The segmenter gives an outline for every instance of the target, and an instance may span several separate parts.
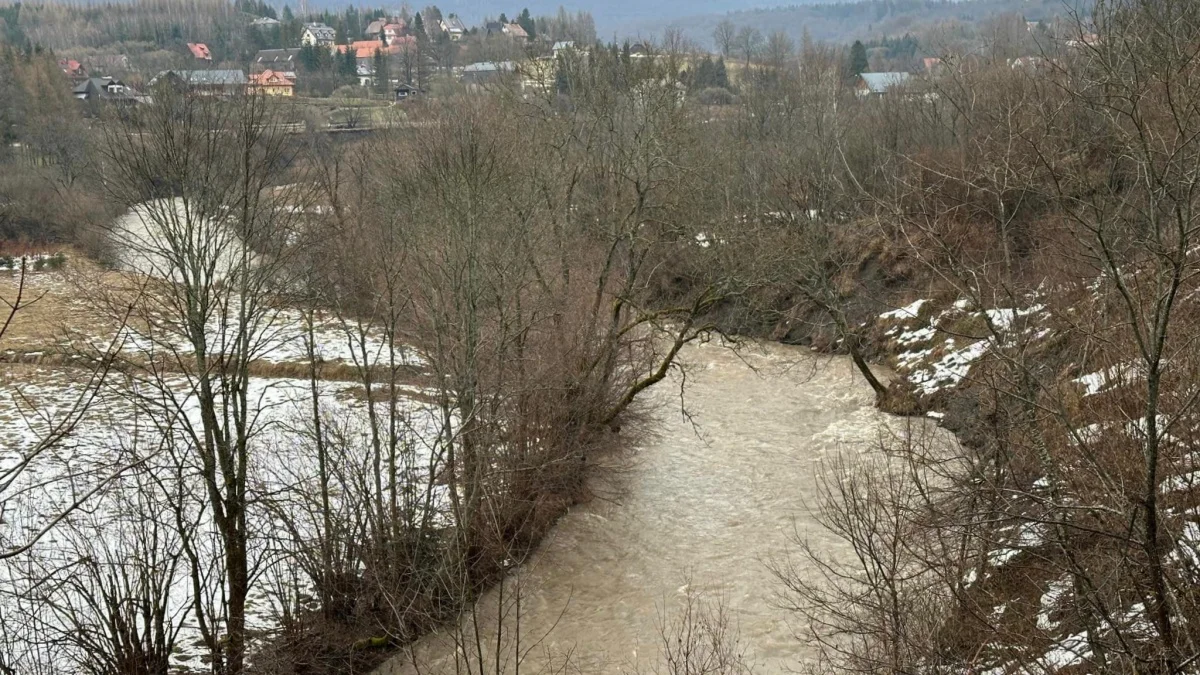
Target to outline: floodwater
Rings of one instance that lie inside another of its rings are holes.
[[[533,557],[506,583],[504,599],[494,590],[478,603],[479,641],[490,655],[484,668],[464,668],[454,657],[462,652],[462,634],[449,630],[421,639],[410,652],[395,658],[378,671],[386,675],[472,672],[583,673],[590,674],[662,672],[660,626],[679,609],[686,594],[724,601],[740,644],[756,673],[781,673],[800,668],[815,652],[798,634],[804,628],[799,619],[779,606],[781,587],[767,564],[787,555],[797,533],[836,553],[840,544],[814,523],[820,461],[835,453],[868,451],[888,417],[872,408],[872,392],[846,359],[811,356],[809,350],[772,344],[755,346],[738,354],[714,344],[691,347],[683,355],[688,371],[684,400],[688,416],[681,414],[678,379],[655,390],[657,432],[641,445],[596,487],[601,497],[573,509],[562,518]],[[496,616],[505,612],[504,637],[496,649]],[[477,637],[470,620],[463,620],[472,641]]]

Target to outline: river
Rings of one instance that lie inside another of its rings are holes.
[[[663,612],[677,612],[686,593],[723,598],[755,673],[781,673],[798,668],[815,654],[796,634],[803,626],[777,603],[780,587],[766,563],[786,556],[796,530],[836,552],[839,543],[815,525],[816,475],[822,459],[834,453],[866,451],[888,417],[872,408],[872,392],[846,359],[815,357],[806,349],[768,344],[739,353],[711,343],[688,348],[682,357],[688,368],[685,404],[691,420],[681,414],[678,381],[655,390],[657,429],[612,471],[598,471],[598,497],[566,514],[516,576],[521,588],[520,652],[528,652],[519,670],[530,673],[555,671],[592,674],[653,672],[660,663],[658,630]],[[394,658],[378,672],[384,675],[455,673],[453,630],[422,638],[411,653]],[[480,615],[493,617],[501,605],[514,617],[516,607],[493,591],[478,604]],[[497,621],[480,620],[486,636]],[[511,655],[504,672],[515,672]],[[506,586],[511,601],[515,584]],[[411,666],[412,653],[421,668]]]

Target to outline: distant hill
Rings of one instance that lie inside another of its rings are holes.
[[[752,8],[760,4],[752,0],[441,0],[409,0],[410,6],[419,9],[428,4],[435,4],[445,13],[455,12],[469,24],[476,23],[485,17],[497,17],[502,11],[512,17],[527,7],[534,16],[556,14],[560,6],[572,13],[579,11],[590,12],[595,19],[598,35],[603,39],[609,39],[615,34],[632,35],[643,29],[655,34],[672,21],[699,15],[719,14]],[[308,0],[308,7],[340,9],[346,6],[348,0]],[[355,3],[397,5],[402,0],[356,0]],[[273,0],[273,4],[291,3],[294,10],[300,0]],[[768,1],[760,3],[764,7],[774,4]],[[825,0],[810,0],[817,3]]]
[[[863,0],[859,2],[805,3],[773,8],[748,8],[726,13],[709,13],[695,12],[688,16],[669,20],[632,20],[619,25],[617,30],[620,35],[659,35],[668,27],[681,28],[686,35],[701,44],[712,48],[712,29],[726,17],[739,27],[748,26],[758,29],[764,35],[781,30],[797,41],[807,29],[813,40],[840,43],[844,43],[859,39],[902,36],[937,23],[956,21],[966,24],[976,24],[998,14],[1017,13],[1034,22],[1063,15],[1065,4],[1060,0],[963,0],[956,2],[944,0]],[[601,16],[596,14],[597,24],[601,24]],[[601,35],[610,35],[600,30]]]

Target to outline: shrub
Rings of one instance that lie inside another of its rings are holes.
[[[710,87],[699,92],[696,96],[696,101],[703,105],[732,105],[735,101],[735,96],[727,89],[719,87]]]
[[[333,98],[350,99],[365,99],[369,98],[369,90],[365,87],[357,85],[343,85],[334,90],[331,95]]]

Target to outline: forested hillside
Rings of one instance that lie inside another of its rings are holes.
[[[704,14],[696,12],[668,21],[654,20],[630,22],[621,25],[621,34],[653,35],[668,27],[679,28],[690,38],[710,47],[716,46],[712,39],[713,31],[721,21],[729,21],[739,27],[749,27],[766,35],[780,30],[795,40],[800,40],[806,32],[814,40],[839,43],[924,32],[937,26],[953,35],[956,26],[972,26],[999,15],[1015,13],[1031,21],[1041,21],[1064,15],[1068,8],[1057,0],[965,0],[959,3],[940,0],[864,0],[860,2],[817,3],[755,8],[739,8],[726,14]]]

